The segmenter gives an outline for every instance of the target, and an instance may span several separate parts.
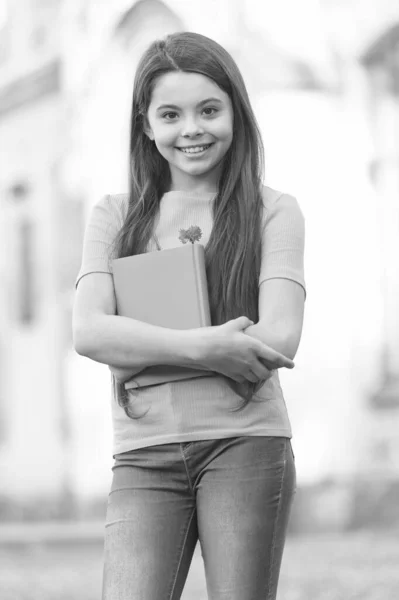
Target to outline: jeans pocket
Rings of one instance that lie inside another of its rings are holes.
[[[292,445],[291,441],[289,439],[289,444],[291,451],[294,462],[295,462],[295,456]]]

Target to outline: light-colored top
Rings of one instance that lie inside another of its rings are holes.
[[[233,392],[223,376],[212,376],[167,383],[128,393],[135,415],[147,414],[139,419],[130,419],[111,392],[114,443],[113,454],[158,444],[244,436],[275,436],[292,437],[291,427],[277,369],[244,409],[234,412],[230,410],[242,404],[243,399]],[[303,214],[295,197],[264,186],[263,191],[264,205],[262,237],[262,257],[259,284],[271,278],[285,278],[295,281],[305,289],[304,270],[304,251],[305,223]],[[85,231],[82,262],[76,282],[89,273],[98,272],[112,273],[111,259],[116,258],[110,247],[127,214],[128,194],[106,195],[93,206]],[[212,228],[212,204],[216,194],[201,194],[173,191],[167,193],[161,198],[159,218],[154,231],[162,249],[180,246],[179,229],[197,225],[202,229],[201,243],[206,247]],[[156,250],[155,240],[149,244],[148,251]]]

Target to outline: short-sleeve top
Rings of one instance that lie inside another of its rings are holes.
[[[118,403],[110,385],[113,427],[113,455],[151,445],[242,436],[280,436],[292,438],[292,431],[277,369],[243,410],[234,411],[244,400],[229,387],[225,377],[216,375],[166,383],[129,392],[129,398],[135,414],[144,415],[134,419],[130,418]],[[259,283],[275,278],[285,278],[297,282],[306,292],[304,269],[305,221],[296,197],[263,185],[262,255]],[[92,207],[85,231],[81,267],[76,280],[76,287],[82,277],[95,272],[112,273],[112,259],[116,257],[113,242],[126,217],[128,206],[128,194],[106,195]],[[202,229],[201,243],[205,246],[209,239],[213,223],[212,204],[215,197],[214,193],[197,194],[178,191],[172,191],[164,194],[160,202],[160,209],[154,233],[162,249],[180,246],[179,230],[195,224]],[[156,250],[155,241],[151,241],[147,251]]]

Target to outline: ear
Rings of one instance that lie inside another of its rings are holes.
[[[149,139],[153,141],[154,139],[154,135],[146,117],[144,118],[143,129],[144,133],[149,137]]]
[[[149,138],[149,139],[153,141],[154,140],[154,136],[152,131],[151,128],[146,129],[145,127],[144,132]]]

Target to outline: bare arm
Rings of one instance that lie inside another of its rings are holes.
[[[304,318],[304,304],[305,298],[304,289],[297,283],[288,279],[280,278],[274,278],[261,283],[259,294],[259,322],[246,329],[245,333],[257,339],[293,360],[297,352],[301,338]]]
[[[286,336],[283,329],[276,327],[266,327],[258,322],[246,328],[243,333],[269,346],[278,352],[290,358],[294,358],[299,341],[299,339],[293,349],[293,339]],[[129,366],[123,367],[109,364],[109,368],[119,382],[124,383],[143,369],[143,367],[135,367]],[[274,370],[283,367],[270,361],[262,360],[265,370],[264,378],[267,379],[272,376]],[[198,368],[205,369],[205,367],[198,366]]]
[[[132,319],[115,315],[116,307],[112,276],[108,273],[90,273],[81,279],[76,294],[73,315],[73,330],[74,348],[80,354],[98,362],[117,367],[133,369],[127,375],[149,366],[161,364],[177,365],[220,372],[238,381],[250,380],[255,381],[264,377],[267,371],[259,359],[264,359],[275,363],[277,368],[283,366],[293,369],[293,362],[255,338],[250,338],[243,333],[250,323],[245,316],[220,326],[186,330],[177,330],[154,326]]]
[[[248,326],[243,332],[247,335],[262,342],[290,359],[294,359],[300,340],[300,336],[293,334],[289,331],[287,331],[276,322],[274,326],[263,321]],[[109,364],[109,368],[119,382],[123,383],[141,371],[143,367],[135,367],[129,366],[123,367]],[[273,373],[271,372],[283,366],[264,359],[261,361],[268,372],[264,376],[267,380]],[[205,367],[198,366],[198,368],[204,369]]]
[[[76,293],[73,314],[73,339],[76,352],[98,362],[123,368],[128,367],[135,372],[151,365],[166,364],[195,367],[193,341],[187,331],[171,329],[155,326],[132,319],[116,315],[116,307],[112,275],[107,273],[91,273],[80,280]]]
[[[304,305],[306,297],[304,274],[305,229],[305,219],[298,202],[295,197],[288,194],[282,194],[275,201],[270,202],[266,199],[267,210],[265,225],[262,231],[262,256],[259,283],[259,322],[253,327],[248,328],[246,333],[269,345],[293,360],[297,352],[301,338],[304,316]],[[264,187],[265,199],[268,194]]]

